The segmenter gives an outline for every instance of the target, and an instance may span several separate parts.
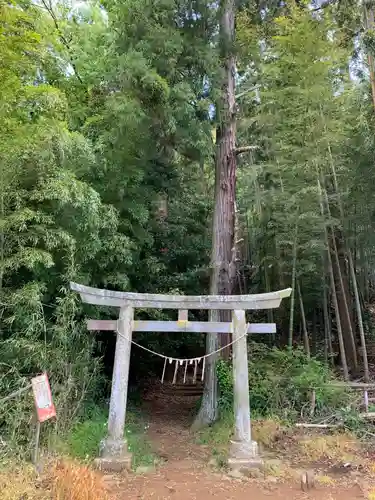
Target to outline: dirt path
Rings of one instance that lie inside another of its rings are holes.
[[[310,493],[303,493],[297,480],[285,484],[274,478],[267,478],[263,480],[239,479],[231,477],[224,473],[216,472],[209,465],[210,453],[207,448],[195,444],[189,431],[194,400],[190,402],[183,399],[169,401],[155,394],[147,403],[149,413],[152,417],[149,429],[149,435],[158,454],[164,461],[155,471],[139,474],[131,474],[125,479],[121,480],[112,476],[106,478],[111,491],[120,500],[150,499],[155,500],[192,500],[206,498],[215,498],[219,500],[258,500],[273,499],[296,500],[302,499],[319,500],[350,500],[360,498],[368,498],[368,492],[364,492],[360,485],[340,482],[338,487],[327,487],[319,486]]]

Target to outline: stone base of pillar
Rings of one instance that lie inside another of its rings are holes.
[[[131,470],[132,460],[131,454],[129,454],[129,457],[122,457],[124,458],[116,457],[100,457],[94,460],[94,465],[97,469],[101,471],[121,473],[122,472]]]
[[[127,442],[125,441],[106,438],[100,442],[100,457],[95,460],[94,463],[97,468],[104,471],[120,472],[131,469],[132,461],[132,454],[128,451]]]
[[[229,468],[233,470],[238,470],[260,468],[263,466],[263,461],[259,455],[258,451],[258,447],[257,442],[253,441],[249,443],[240,441],[231,441],[228,463]]]

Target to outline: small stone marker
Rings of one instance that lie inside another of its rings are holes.
[[[304,471],[301,475],[301,487],[302,491],[306,492],[314,488],[315,484],[315,480],[313,471],[309,470],[308,471]]]

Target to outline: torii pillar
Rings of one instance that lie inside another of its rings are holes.
[[[94,461],[99,469],[111,470],[115,472],[120,472],[125,469],[130,469],[132,456],[128,449],[128,444],[126,439],[125,428],[129,372],[131,348],[133,313],[133,307],[129,306],[124,306],[120,308],[119,319],[117,323],[117,333],[114,364],[113,369],[107,437],[101,441],[99,448],[101,456]]]

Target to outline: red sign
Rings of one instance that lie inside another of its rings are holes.
[[[56,416],[56,410],[52,400],[52,396],[48,378],[46,373],[36,377],[31,380],[37,414],[39,422],[43,422],[47,420]]]

